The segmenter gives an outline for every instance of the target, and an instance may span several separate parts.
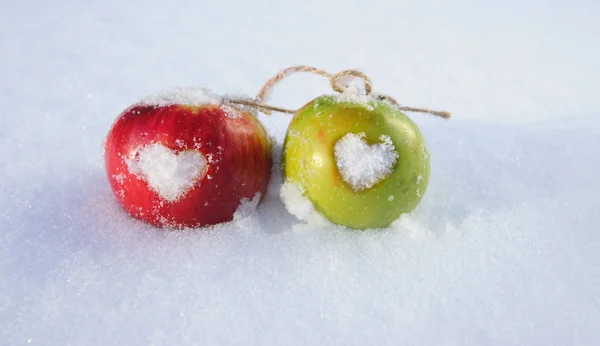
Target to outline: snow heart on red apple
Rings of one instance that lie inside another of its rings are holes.
[[[105,144],[105,165],[111,188],[121,206],[133,217],[160,227],[175,228],[200,227],[230,221],[237,217],[245,216],[253,210],[265,194],[270,177],[272,163],[270,138],[262,125],[251,112],[227,104],[226,100],[205,89],[179,89],[168,93],[151,96],[125,110],[115,121],[108,134]]]

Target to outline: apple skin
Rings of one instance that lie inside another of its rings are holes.
[[[366,106],[360,102],[340,100],[339,96],[323,95],[308,103],[296,113],[289,126],[284,142],[282,157],[282,170],[284,182],[295,184],[312,203],[316,211],[335,224],[357,229],[386,228],[402,214],[412,211],[420,202],[427,189],[430,176],[430,157],[424,137],[414,122],[393,105],[383,100],[371,98]],[[335,162],[334,147],[337,141],[349,132],[358,134],[363,133],[368,144],[379,143],[381,134],[389,136],[399,156],[390,175],[370,188],[356,193],[343,179]]]
[[[174,228],[202,227],[230,221],[243,198],[250,200],[259,192],[261,201],[265,195],[271,172],[272,163],[270,138],[259,120],[250,114],[240,112],[240,117],[232,118],[218,105],[165,105],[161,106],[137,104],[125,110],[115,121],[109,132],[105,142],[105,167],[112,191],[125,211],[135,218],[159,227]],[[166,201],[150,188],[148,183],[130,172],[125,159],[134,159],[141,149],[152,143],[159,143],[176,153],[186,150],[199,150],[208,160],[208,170],[202,179],[198,181],[190,191],[177,201]]]

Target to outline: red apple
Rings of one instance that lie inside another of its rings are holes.
[[[176,228],[199,227],[231,221],[236,213],[249,203],[255,206],[265,195],[271,172],[271,141],[261,122],[248,112],[239,111],[224,104],[223,99],[204,89],[180,89],[167,94],[152,96],[126,109],[115,121],[108,134],[105,144],[105,165],[111,188],[122,207],[133,217],[160,227]]]

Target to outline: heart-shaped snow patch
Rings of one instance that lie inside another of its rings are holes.
[[[344,181],[350,185],[356,193],[370,188],[377,183],[388,177],[392,173],[392,169],[399,156],[389,136],[382,135],[380,138],[381,143],[370,145],[366,142],[364,133],[358,134],[348,133],[335,143],[334,150],[334,154],[337,167]]]
[[[133,174],[146,181],[153,190],[162,198],[170,202],[177,201],[191,190],[197,182],[206,175],[208,168],[207,160],[198,150],[185,150],[177,154],[160,143],[154,143],[139,150],[138,155],[134,160],[126,160],[129,171]]]

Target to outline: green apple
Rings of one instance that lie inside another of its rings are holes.
[[[430,175],[430,157],[424,137],[414,122],[397,108],[397,106],[377,97],[365,95],[349,97],[342,95],[324,95],[313,100],[304,106],[294,115],[285,137],[282,156],[282,173],[285,184],[293,184],[312,205],[317,212],[333,223],[356,229],[385,228],[402,215],[415,209],[420,202],[427,188]]]

